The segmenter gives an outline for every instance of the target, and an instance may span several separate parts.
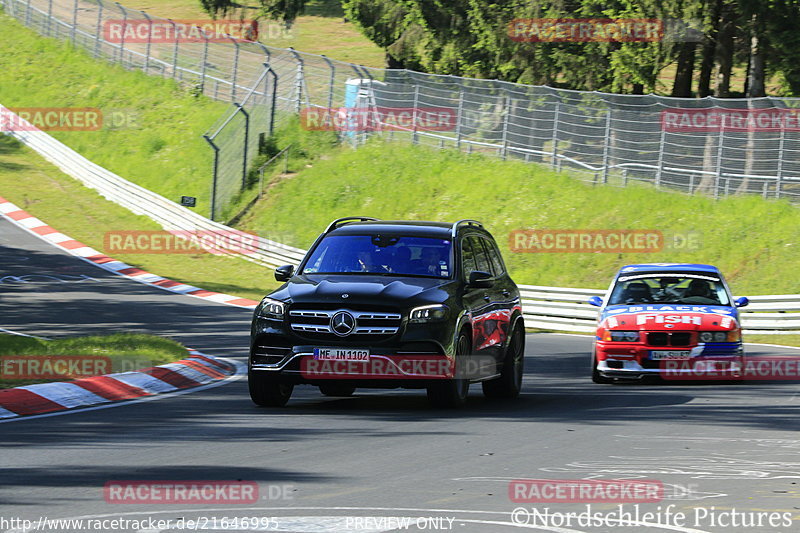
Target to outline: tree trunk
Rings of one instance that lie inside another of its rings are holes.
[[[698,84],[698,96],[701,98],[711,95],[711,90],[710,88],[719,31],[723,0],[715,0],[711,8],[710,16],[712,25],[701,50],[701,63]]]
[[[691,88],[695,61],[696,43],[692,42],[686,42],[682,44],[678,59],[676,73],[672,93],[672,97],[683,97],[688,98],[692,96]]]
[[[632,94],[637,95],[643,95],[644,93],[644,85],[640,83],[634,83],[632,87]]]
[[[761,27],[760,20],[757,14],[752,15],[752,24],[750,48],[750,64],[748,72],[746,97],[763,97],[766,95],[765,90],[765,62],[761,32]]]
[[[729,5],[724,5],[720,28],[717,43],[716,58],[718,69],[715,95],[720,98],[728,98],[730,95],[730,80],[733,63],[734,45],[735,21],[735,12],[733,6]]]

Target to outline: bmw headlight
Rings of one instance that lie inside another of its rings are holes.
[[[443,320],[447,317],[448,308],[444,305],[429,305],[415,308],[411,310],[409,317],[410,322],[418,323]]]
[[[265,297],[261,302],[258,316],[270,319],[283,319],[284,316],[285,304],[281,301]]]
[[[725,342],[728,340],[728,336],[729,332],[725,331],[718,331],[714,332],[700,332],[699,337],[700,342]]]
[[[602,338],[603,341],[620,342],[639,342],[639,331],[625,331],[609,330],[605,332]]]

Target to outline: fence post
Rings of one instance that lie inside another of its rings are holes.
[[[561,103],[559,99],[556,103],[554,114],[553,128],[552,139],[552,147],[551,166],[554,167],[556,166],[557,156],[558,134],[558,125],[560,117],[560,107]]]
[[[610,152],[610,142],[611,120],[611,109],[607,109],[606,116],[605,135],[603,153],[603,160],[602,183],[608,183],[609,164]]]
[[[213,221],[215,219],[216,205],[216,192],[219,161],[219,147],[215,145],[213,141],[206,135],[202,137],[207,141],[214,151],[214,156],[212,180],[210,200],[210,214],[209,218]]]
[[[720,131],[716,162],[717,167],[714,186],[714,198],[719,200],[722,174],[722,154],[724,146],[724,133],[725,129],[726,115],[722,113],[722,121]]]
[[[74,46],[76,36],[77,19],[78,5],[78,0],[73,0],[72,22],[70,32],[70,39]]]
[[[456,146],[458,150],[461,150],[462,132],[462,117],[463,111],[464,93],[463,88],[459,88],[459,96],[457,112],[456,123]]]
[[[330,70],[329,87],[328,95],[327,104],[328,113],[330,113],[333,106],[333,98],[335,82],[335,66],[329,58],[325,55],[321,55],[322,59],[328,64]]]
[[[261,48],[264,53],[266,57],[266,64],[269,64],[271,60],[271,54],[269,50],[263,43],[256,41],[255,45],[256,44]]]
[[[274,131],[275,114],[276,110],[277,100],[277,96],[278,78],[277,74],[271,67],[268,63],[263,64],[268,71],[268,72],[272,74],[272,89],[270,111],[269,134],[272,135]],[[265,76],[265,84],[268,77],[269,76]],[[267,90],[265,87],[265,92]]]
[[[47,24],[46,36],[50,37],[51,35],[52,14],[53,0],[48,0]],[[99,4],[100,9],[100,13],[102,13],[102,4]]]
[[[25,26],[30,26],[30,18],[31,4],[31,0],[27,0],[26,7],[25,20],[24,22]]]
[[[502,145],[501,152],[501,157],[504,161],[507,159],[508,143],[508,118],[510,113],[511,103],[510,99],[507,93],[504,96],[502,109],[503,115],[503,127],[501,141]]]
[[[115,4],[122,14],[123,16],[119,53],[119,58],[118,62],[124,66],[124,53],[125,37],[125,33],[127,26],[127,12],[124,8],[119,2],[115,2]]]
[[[200,89],[201,95],[205,89],[205,82],[207,66],[208,55],[209,45],[209,39],[204,30],[198,27],[200,33],[204,40],[204,49],[202,59],[201,72]]]
[[[412,107],[412,144],[417,144],[418,142],[417,126],[418,118],[419,87],[419,84],[414,84],[414,97]]]
[[[232,68],[232,82],[231,97],[231,101],[235,103],[236,101],[236,95],[238,72],[238,68],[240,52],[240,49],[238,41],[229,35],[225,35],[233,42],[235,49],[234,61]]]
[[[657,168],[655,178],[655,184],[656,190],[660,188],[662,178],[663,168],[664,153],[666,128],[662,126],[661,131],[659,144],[659,148]]]
[[[623,168],[622,171],[622,183],[623,187],[626,187],[628,183],[628,172],[627,168]]]
[[[234,104],[238,106],[240,112],[244,115],[245,119],[244,139],[243,156],[243,160],[242,183],[241,190],[246,189],[246,182],[248,167],[248,147],[250,131],[250,116],[241,104]]]
[[[777,164],[777,175],[775,195],[776,198],[780,198],[782,190],[783,172],[783,162],[785,154],[785,126],[783,121],[781,121],[780,134],[779,150]]]
[[[298,53],[291,46],[289,50],[293,55],[297,63],[296,83],[295,84],[296,99],[295,112],[299,114],[301,110],[302,94],[302,90],[304,78],[304,69],[303,71],[304,64],[302,59]]]
[[[177,26],[175,22],[171,19],[166,20],[171,24],[172,28],[172,34],[175,36],[173,45],[172,66],[172,74],[173,80],[177,75],[177,68],[179,49],[179,42],[180,40],[177,33]]]
[[[94,55],[96,58],[100,58],[100,54],[102,27],[103,21],[102,17],[103,13],[104,5],[102,2],[98,2],[98,12],[96,28],[95,39],[95,46]],[[50,0],[50,9],[52,9],[52,0]],[[50,13],[47,14],[50,16]]]
[[[150,16],[144,11],[140,11],[145,18],[148,22],[148,34],[146,46],[145,55],[144,72],[148,73],[152,42],[152,20]]]

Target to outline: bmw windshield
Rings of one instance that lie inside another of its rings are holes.
[[[452,248],[450,240],[425,237],[418,237],[395,235],[332,235],[324,238],[314,250],[303,268],[302,274],[362,274],[446,278],[451,276]]]
[[[609,299],[608,305],[623,305],[653,303],[670,304],[731,305],[726,288],[719,277],[707,275],[676,273],[658,273],[623,276],[618,279]]]

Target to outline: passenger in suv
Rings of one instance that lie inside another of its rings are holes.
[[[324,395],[349,396],[359,387],[380,388],[425,388],[433,405],[454,407],[465,404],[470,383],[481,382],[486,397],[516,397],[521,390],[525,335],[518,289],[509,276],[494,240],[478,221],[464,220],[451,224],[433,222],[381,221],[366,217],[349,217],[333,221],[314,243],[298,267],[282,266],[275,271],[275,278],[286,283],[263,299],[254,312],[248,368],[249,392],[254,403],[264,406],[285,406],[296,384],[317,385]]]

